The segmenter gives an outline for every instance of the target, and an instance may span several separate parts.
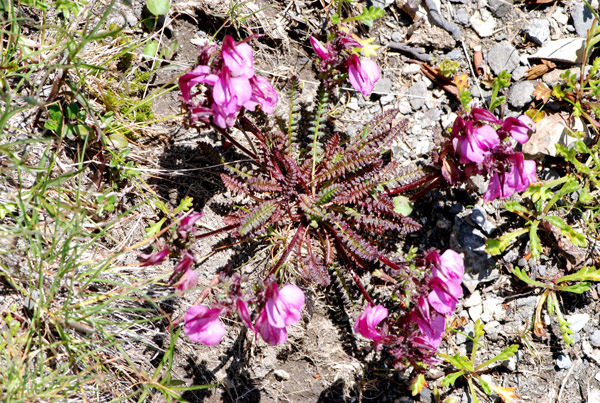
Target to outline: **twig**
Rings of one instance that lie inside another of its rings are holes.
[[[564,389],[566,385],[566,382],[573,372],[579,361],[575,361],[570,368],[562,382],[561,385],[557,398],[556,402],[558,403],[562,402],[561,397]]]

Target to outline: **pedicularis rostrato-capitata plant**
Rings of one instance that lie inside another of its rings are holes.
[[[336,287],[348,313],[355,317],[354,331],[394,357],[394,367],[414,366],[417,370],[436,362],[435,355],[444,335],[447,316],[452,315],[463,292],[461,284],[465,268],[462,256],[452,250],[431,250],[403,259],[393,246],[402,235],[419,230],[420,224],[396,210],[395,197],[416,201],[432,189],[464,183],[477,173],[490,179],[484,200],[508,197],[523,190],[536,179],[535,162],[526,160],[514,147],[527,141],[534,123],[525,116],[500,120],[487,110],[477,108],[461,113],[431,159],[431,167],[403,169],[391,158],[382,158],[395,138],[403,132],[406,122],[393,124],[398,111],[386,111],[357,135],[349,136],[330,130],[325,123],[329,106],[347,80],[362,96],[369,96],[381,73],[375,61],[361,55],[362,43],[346,30],[335,29],[325,42],[312,36],[306,39],[316,54],[314,65],[321,83],[317,91],[314,111],[303,117],[298,106],[299,80],[291,77],[288,87],[290,108],[284,119],[267,119],[279,98],[268,78],[256,75],[250,38],[240,42],[227,35],[221,44],[201,46],[198,65],[179,79],[182,101],[190,126],[200,128],[212,127],[252,161],[247,164],[225,164],[222,182],[231,193],[246,196],[244,204],[227,216],[223,228],[199,235],[194,224],[202,215],[194,212],[180,220],[167,247],[146,258],[144,264],[156,264],[168,257],[179,259],[169,282],[180,291],[195,289],[198,282],[196,259],[188,249],[201,238],[225,232],[237,240],[260,241],[270,249],[273,260],[267,267],[253,268],[250,276],[226,267],[204,291],[199,304],[186,309],[184,331],[190,340],[211,346],[220,343],[227,331],[221,317],[237,318],[251,333],[272,345],[286,343],[289,327],[301,322],[306,290],[312,284],[317,288]],[[254,144],[243,145],[231,135],[230,128],[240,129],[251,137]],[[367,271],[387,280],[376,288],[362,281]],[[200,144],[210,155],[222,155],[219,150]],[[308,128],[298,122],[309,117]],[[212,297],[205,291],[218,288]],[[247,111],[261,116],[253,120]],[[283,275],[293,269],[295,276]]]

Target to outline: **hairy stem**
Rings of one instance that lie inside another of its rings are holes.
[[[397,187],[386,192],[385,194],[389,196],[394,195],[408,191],[418,187],[433,180],[441,174],[438,172],[434,172],[426,175],[412,182],[402,186]]]

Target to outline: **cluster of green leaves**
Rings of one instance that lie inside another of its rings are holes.
[[[331,16],[330,19],[331,23],[336,24],[340,24],[347,23],[355,21],[359,21],[368,27],[372,27],[374,21],[379,18],[383,16],[385,12],[382,8],[373,6],[369,6],[365,7],[359,15],[357,15],[345,18],[342,18],[342,7],[344,2],[352,3],[352,0],[336,0],[337,6],[337,13]]]
[[[483,323],[478,319],[475,323],[473,337],[467,336],[472,342],[472,349],[469,356],[462,356],[458,353],[453,356],[441,353],[437,354],[443,359],[455,367],[458,371],[448,374],[442,381],[442,385],[449,387],[454,385],[457,380],[462,377],[466,379],[473,402],[478,403],[478,400],[475,385],[477,384],[488,396],[497,393],[507,402],[508,396],[518,397],[513,392],[515,388],[503,388],[492,384],[482,376],[482,372],[488,370],[492,364],[509,359],[518,351],[519,346],[516,344],[511,345],[495,356],[487,360],[480,364],[476,364],[476,356],[481,340],[485,333]]]
[[[512,272],[517,277],[532,287],[544,288],[544,291],[539,300],[537,305],[534,323],[534,333],[540,337],[545,336],[544,325],[541,314],[543,304],[547,301],[547,309],[549,314],[556,314],[563,339],[566,345],[571,345],[575,342],[572,337],[573,331],[569,328],[569,324],[562,313],[557,296],[557,292],[568,292],[580,294],[588,291],[592,282],[596,282],[600,281],[600,271],[592,267],[584,267],[575,273],[563,276],[551,282],[542,282],[531,279],[522,269],[514,268]]]
[[[586,71],[589,60],[594,50],[600,41],[600,27],[598,24],[598,16],[596,12],[590,5],[586,3],[589,9],[595,16],[592,25],[588,31],[583,51],[583,56],[578,78],[574,72],[567,70],[560,76],[563,82],[555,85],[551,88],[546,84],[541,82],[535,87],[534,94],[537,100],[541,100],[545,103],[552,100],[564,103],[570,106],[572,112],[575,117],[582,117],[590,123],[598,134],[600,131],[600,123],[598,119],[600,116],[600,104],[597,99],[600,94],[600,58],[595,58],[592,63],[588,71]]]
[[[523,206],[519,201],[506,202],[504,207],[507,211],[517,214],[525,220],[525,226],[504,234],[497,238],[489,238],[486,242],[486,251],[493,255],[498,255],[504,252],[507,247],[511,245],[514,240],[525,234],[529,234],[529,245],[532,258],[536,259],[540,258],[542,251],[541,239],[538,232],[541,228],[548,235],[545,239],[551,240],[553,234],[559,234],[566,237],[573,245],[584,248],[587,244],[586,237],[566,223],[564,218],[559,215],[552,209],[556,207],[558,202],[571,195],[581,189],[578,179],[572,175],[568,175],[561,178],[550,181],[533,183],[521,196],[529,200],[530,207]],[[553,189],[562,185],[557,191]],[[550,215],[551,209],[555,214]]]

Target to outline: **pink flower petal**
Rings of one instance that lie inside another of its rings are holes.
[[[360,60],[357,55],[352,54],[348,60],[348,73],[350,82],[354,89],[363,93],[364,97],[370,95],[373,90],[375,83],[380,79],[380,70],[376,63],[369,59]]]
[[[377,341],[381,340],[383,337],[378,329],[376,329],[380,322],[387,318],[388,314],[388,310],[384,307],[380,305],[377,305],[372,307],[368,307],[359,317],[354,327],[354,331],[367,338]]]
[[[203,343],[210,346],[220,343],[225,333],[225,329],[219,318],[221,310],[219,309],[210,309],[203,305],[193,306],[186,311],[184,319],[185,323],[184,331],[191,341]]]
[[[253,55],[252,48],[246,43],[236,44],[232,37],[228,35],[223,39],[222,53],[223,61],[231,72],[231,74],[237,77],[244,77],[248,79],[254,76]]]
[[[284,344],[287,340],[287,332],[285,327],[277,327],[270,325],[269,321],[267,318],[267,312],[263,310],[257,319],[255,323],[256,328],[264,341],[271,345]]]
[[[311,45],[319,57],[324,60],[329,60],[330,56],[329,52],[325,45],[318,40],[312,36],[310,36],[309,39],[311,43]]]

